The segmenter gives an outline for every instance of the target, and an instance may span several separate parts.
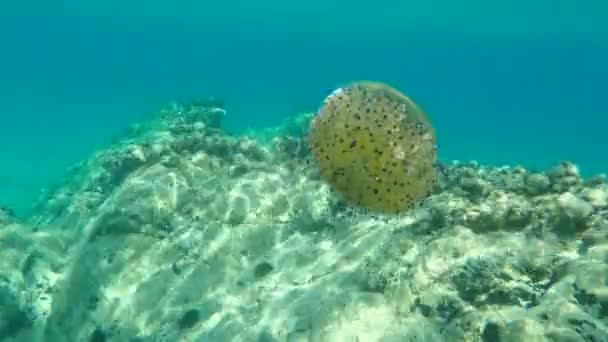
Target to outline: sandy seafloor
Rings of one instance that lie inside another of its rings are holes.
[[[582,178],[576,165],[563,161],[543,171],[531,171],[519,166],[489,167],[470,161],[445,161],[432,195],[417,208],[397,216],[372,215],[341,203],[306,160],[311,159],[301,136],[310,116],[305,114],[288,119],[282,126],[259,133],[266,143],[244,136],[226,134],[221,128],[222,111],[214,106],[177,104],[165,107],[158,115],[136,125],[112,146],[96,153],[71,169],[67,177],[41,199],[31,216],[17,219],[6,207],[0,214],[0,341],[256,341],[338,341],[555,341],[608,342],[608,185],[604,174]]]

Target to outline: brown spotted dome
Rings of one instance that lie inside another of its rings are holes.
[[[385,84],[373,82],[357,82],[336,90],[326,98],[322,106],[312,121],[309,139],[310,148],[320,168],[322,178],[347,201],[353,204],[376,212],[395,213],[410,208],[429,194],[435,178],[434,163],[436,158],[435,133],[427,117],[415,103],[402,93]]]

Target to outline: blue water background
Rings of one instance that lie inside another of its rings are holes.
[[[24,214],[41,189],[62,175],[66,167],[87,157],[93,151],[109,144],[110,139],[131,123],[141,120],[170,100],[213,95],[223,97],[228,104],[227,128],[236,132],[280,123],[286,116],[305,111],[314,111],[327,93],[335,87],[352,80],[367,79],[386,81],[408,94],[426,110],[437,128],[441,159],[477,160],[488,164],[517,164],[540,169],[565,159],[575,161],[587,175],[608,171],[607,140],[608,21],[606,1],[552,1],[518,0],[500,2],[478,1],[334,1],[324,0],[292,1],[172,1],[66,1],[58,2],[22,2],[0,5],[0,201]]]

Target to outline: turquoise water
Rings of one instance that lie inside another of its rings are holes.
[[[385,81],[413,97],[429,114],[437,127],[441,159],[477,160],[488,164],[518,164],[541,169],[565,159],[575,161],[586,175],[608,170],[606,131],[608,127],[605,90],[608,77],[608,27],[601,13],[608,13],[608,6],[601,1],[512,1],[493,7],[482,1],[449,2],[445,1],[410,2],[394,1],[357,2],[337,1],[308,1],[300,3],[269,1],[225,1],[215,5],[197,5],[194,1],[158,2],[131,1],[119,8],[105,2],[63,1],[61,6],[37,2],[0,6],[0,201],[24,213],[41,189],[62,174],[67,166],[87,157],[92,151],[108,144],[127,125],[142,119],[168,101],[208,95],[222,96],[228,105],[227,128],[235,132],[277,124],[290,114],[315,110],[324,96],[341,83],[364,78]]]

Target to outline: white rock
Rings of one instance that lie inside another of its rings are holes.
[[[585,190],[582,195],[584,199],[588,201],[592,206],[601,208],[608,207],[608,187],[602,187],[600,188],[596,188]]]
[[[559,206],[563,209],[566,215],[572,218],[583,218],[591,214],[593,210],[593,206],[589,203],[577,196],[569,192],[566,192],[559,196],[558,201]]]

